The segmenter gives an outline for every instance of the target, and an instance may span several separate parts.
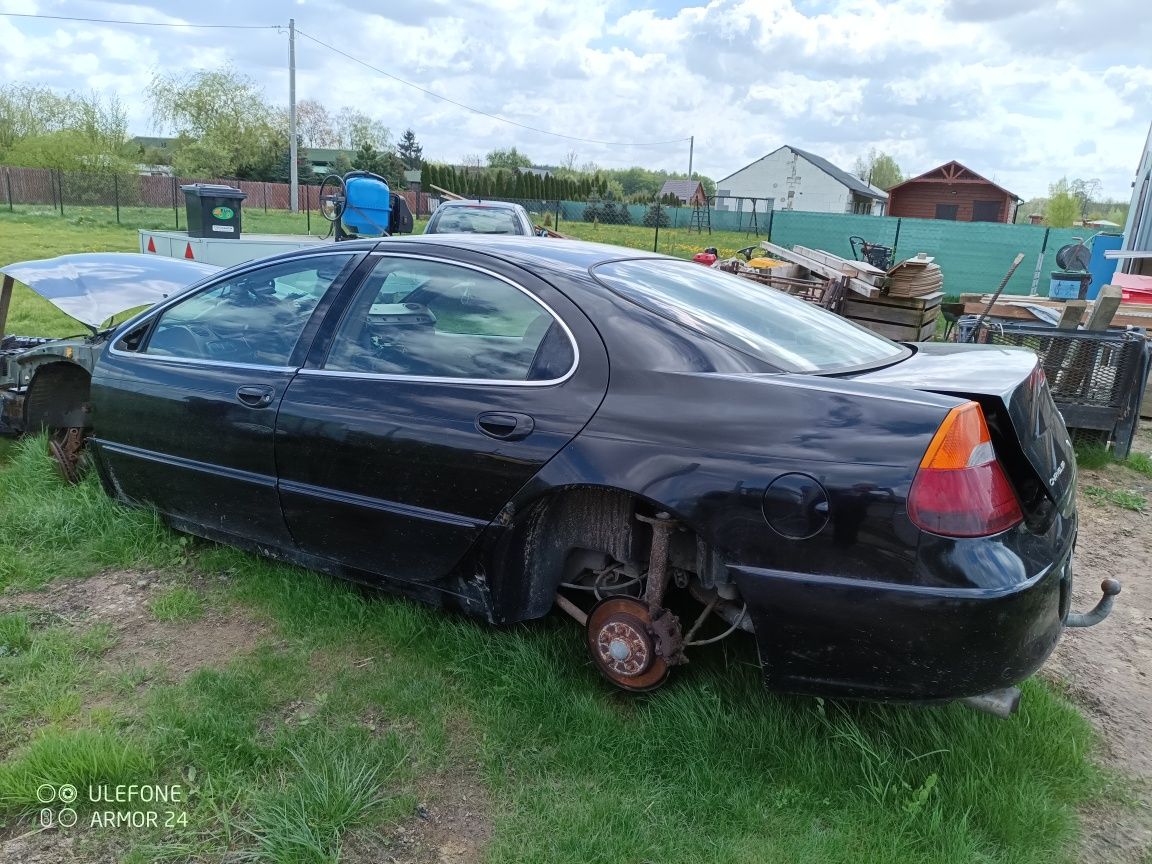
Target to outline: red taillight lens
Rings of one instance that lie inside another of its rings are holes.
[[[910,520],[924,531],[949,536],[966,537],[985,536],[1007,530],[1022,521],[1023,515],[1017,498],[995,454],[982,410],[976,402],[969,402],[951,410],[933,438],[922,460],[910,491],[907,505]]]

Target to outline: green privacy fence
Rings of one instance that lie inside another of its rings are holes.
[[[789,247],[799,244],[852,258],[849,236],[857,235],[872,243],[896,246],[898,260],[923,252],[934,257],[944,273],[944,290],[948,294],[995,291],[1017,253],[1024,253],[1025,258],[1005,289],[1005,293],[1023,295],[1030,293],[1040,251],[1045,249],[1038,287],[1040,294],[1047,295],[1050,272],[1056,269],[1055,252],[1078,236],[1087,240],[1091,233],[1081,229],[1050,229],[1040,226],[980,222],[972,223],[936,220],[777,211],[772,218],[771,239],[777,244]]]
[[[1092,232],[1082,228],[1050,229],[1040,226],[980,222],[974,223],[847,214],[817,213],[779,210],[756,215],[758,234],[753,232],[750,212],[710,211],[712,238],[696,233],[692,207],[665,207],[667,223],[660,228],[659,250],[680,252],[679,246],[693,243],[701,247],[715,245],[727,252],[765,238],[785,247],[800,245],[820,249],[847,258],[853,258],[849,237],[856,235],[871,243],[895,246],[899,260],[922,252],[935,258],[944,273],[944,291],[951,296],[972,292],[981,293],[994,291],[1019,252],[1026,256],[1005,289],[1006,294],[1029,295],[1037,269],[1038,257],[1043,249],[1037,286],[1039,295],[1047,296],[1051,270],[1056,270],[1055,251],[1080,237],[1087,241]],[[561,220],[569,222],[582,222],[587,203],[566,201],[559,204]],[[648,205],[628,205],[630,225],[642,226]]]

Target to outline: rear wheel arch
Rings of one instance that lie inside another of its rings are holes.
[[[503,606],[508,620],[524,620],[542,617],[550,610],[561,582],[573,565],[573,556],[582,553],[601,553],[618,562],[647,561],[651,542],[651,529],[635,517],[670,511],[660,503],[623,489],[608,486],[572,485],[553,489],[533,502],[512,520],[497,555],[500,577],[498,604]],[[687,569],[695,569],[701,554],[695,532],[687,531],[682,534],[672,556]]]
[[[40,365],[35,369],[25,398],[24,409],[24,432],[34,434],[45,429],[88,428],[91,424],[91,374],[76,363],[61,360]]]

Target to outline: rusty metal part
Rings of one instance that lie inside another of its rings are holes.
[[[1121,583],[1117,580],[1109,578],[1102,581],[1101,588],[1103,596],[1094,608],[1086,613],[1070,613],[1065,617],[1065,627],[1088,627],[1096,625],[1108,617],[1113,607],[1115,598],[1121,592]]]
[[[63,479],[71,485],[78,484],[81,478],[84,461],[84,446],[85,440],[84,429],[80,427],[70,427],[53,433],[49,440],[49,450],[57,470]]]
[[[657,653],[670,665],[680,665],[688,662],[683,650],[685,642],[681,626],[678,617],[669,610],[665,608],[659,610],[652,618],[651,627],[655,640]]]
[[[651,628],[652,620],[644,601],[629,597],[609,597],[599,602],[588,615],[586,626],[586,642],[592,658],[600,672],[615,685],[629,691],[640,692],[655,689],[668,677],[669,665],[657,650],[656,638]]]
[[[567,598],[558,593],[554,603],[583,626],[587,625],[588,616],[577,605]]]
[[[636,519],[650,525],[652,530],[652,540],[649,558],[646,589],[644,599],[653,618],[663,605],[663,598],[668,584],[668,559],[670,535],[677,528],[677,523],[665,512],[660,512],[653,518],[637,514]]]
[[[962,703],[976,710],[991,714],[1005,720],[1017,711],[1021,697],[1021,692],[1018,687],[1013,686],[958,700]]]

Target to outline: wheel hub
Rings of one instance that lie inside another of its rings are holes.
[[[668,674],[668,665],[658,653],[647,605],[636,598],[615,596],[607,598],[595,606],[588,617],[586,633],[588,648],[600,672],[614,684],[624,689],[640,691],[652,689],[662,683]]]

